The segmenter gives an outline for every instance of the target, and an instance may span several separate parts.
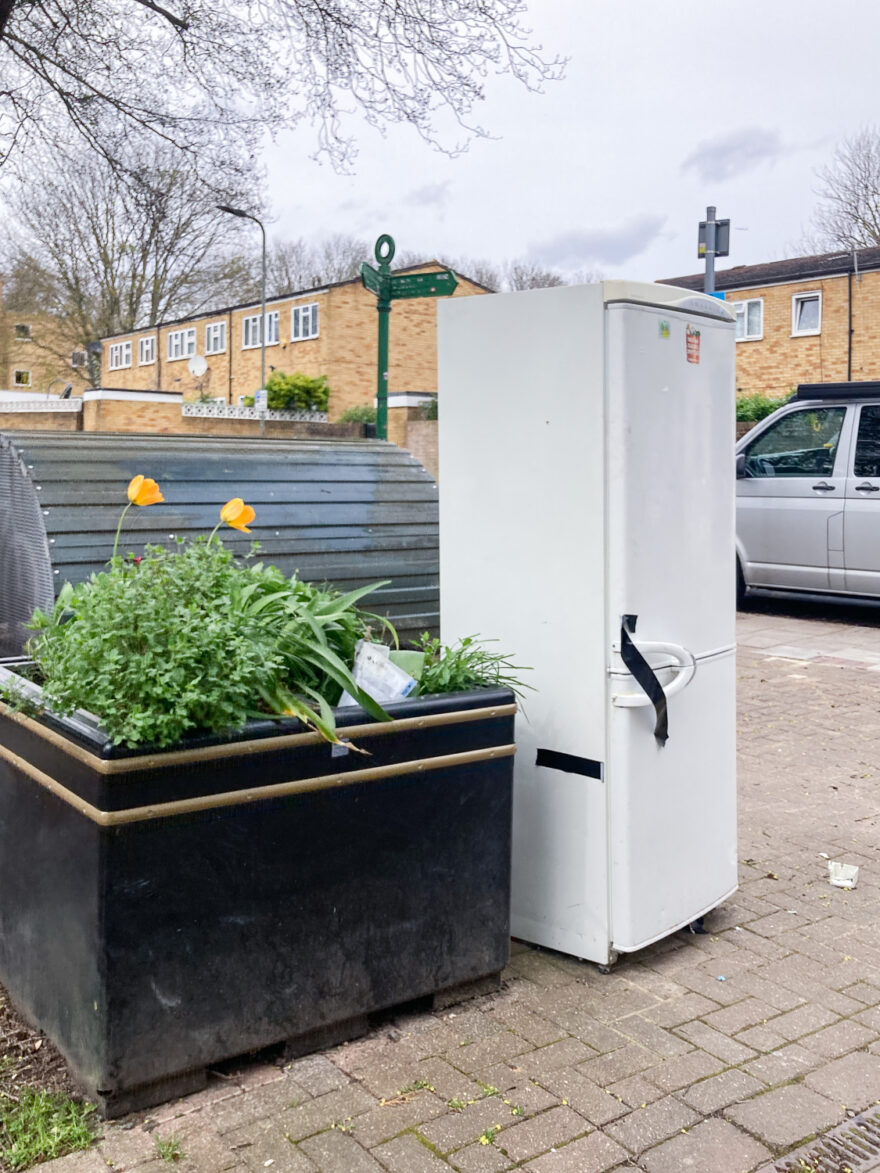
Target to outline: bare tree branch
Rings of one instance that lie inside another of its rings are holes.
[[[521,24],[522,0],[262,0],[0,0],[0,157],[38,145],[70,146],[71,132],[115,166],[122,166],[130,146],[142,151],[149,140],[160,138],[186,157],[190,166],[219,191],[227,178],[246,175],[268,132],[311,124],[318,151],[344,170],[354,159],[353,120],[359,118],[380,129],[395,121],[411,125],[425,140],[451,153],[464,149],[469,139],[486,132],[471,119],[489,73],[508,72],[533,90],[561,73],[562,61],[544,57]]]
[[[0,36],[1,38],[7,24],[16,0],[0,0]]]
[[[159,14],[169,21],[172,25],[181,30],[185,30],[189,27],[187,22],[177,17],[166,9],[152,0],[135,0],[133,1]]]
[[[820,202],[813,215],[813,233],[808,237],[816,250],[852,249],[880,245],[880,128],[868,127],[839,144],[830,163],[817,172],[821,185],[817,192]]]

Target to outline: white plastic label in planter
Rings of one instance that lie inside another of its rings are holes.
[[[390,648],[381,644],[358,641],[353,671],[354,681],[376,701],[382,705],[404,698],[412,693],[416,686],[416,680],[405,671],[388,659]],[[344,691],[339,702],[340,707],[357,704],[356,700]]]

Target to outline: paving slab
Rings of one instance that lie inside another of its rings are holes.
[[[531,1173],[603,1173],[613,1167],[621,1167],[620,1162],[626,1158],[626,1151],[608,1137],[597,1132],[585,1137],[527,1163],[524,1167]]]
[[[839,1059],[807,1075],[803,1081],[807,1087],[846,1108],[858,1112],[880,1102],[880,1057],[866,1052],[856,1052]]]
[[[699,1121],[700,1115],[674,1096],[667,1096],[658,1101],[635,1110],[625,1117],[606,1126],[604,1132],[635,1155]]]
[[[641,1164],[648,1173],[682,1173],[685,1169],[698,1173],[747,1173],[756,1168],[771,1155],[767,1148],[729,1123],[719,1119],[707,1119],[685,1134],[680,1134],[644,1154]]]
[[[802,1085],[790,1085],[764,1094],[727,1109],[724,1115],[731,1121],[757,1137],[761,1141],[778,1149],[789,1148],[833,1126],[845,1117],[846,1109]]]

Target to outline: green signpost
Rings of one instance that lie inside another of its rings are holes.
[[[392,275],[389,267],[395,252],[395,243],[391,235],[383,234],[377,240],[374,252],[378,270],[365,261],[360,268],[363,286],[377,297],[378,330],[377,415],[377,438],[387,439],[388,351],[389,333],[389,318],[392,300],[444,296],[452,294],[457,286],[457,279],[452,271]]]

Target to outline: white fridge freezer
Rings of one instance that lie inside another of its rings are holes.
[[[513,936],[605,965],[691,923],[736,889],[734,462],[734,321],[723,301],[668,286],[616,281],[445,301],[438,308],[441,635],[446,642],[478,633],[533,669],[518,726],[514,798],[512,917]]]

